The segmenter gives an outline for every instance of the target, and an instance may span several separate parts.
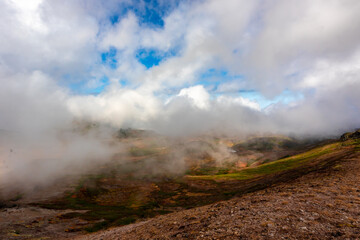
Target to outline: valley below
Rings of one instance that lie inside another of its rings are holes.
[[[306,238],[317,239],[342,238],[355,239],[360,237],[360,193],[358,173],[360,169],[360,139],[347,138],[341,140],[297,140],[282,136],[257,136],[243,139],[203,136],[191,139],[171,140],[153,133],[128,129],[119,131],[113,141],[124,147],[108,161],[99,163],[81,174],[63,176],[50,184],[25,190],[19,188],[8,191],[2,190],[0,205],[0,239],[64,239],[77,237],[76,239],[279,239],[293,239]]]

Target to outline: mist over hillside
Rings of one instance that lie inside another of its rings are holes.
[[[218,176],[252,172],[264,165],[273,167],[272,163],[334,143],[345,132],[351,132],[360,127],[360,2],[356,0],[303,0],[248,1],[244,0],[168,0],[114,0],[106,1],[84,0],[67,1],[55,0],[0,0],[0,197],[9,199],[22,194],[30,196],[62,182],[72,186],[83,180],[85,188],[72,189],[75,200],[91,201],[93,185],[99,198],[113,186],[122,187],[134,184],[122,180],[132,179],[146,193],[139,197],[147,203],[147,194],[157,200],[165,198],[161,193],[172,194],[159,187],[159,195],[151,195],[156,189],[150,181],[170,181],[187,176],[206,181]],[[185,199],[187,188],[174,182]],[[357,149],[354,143],[349,149]],[[157,207],[145,205],[153,210]]]
[[[2,173],[12,171],[18,174],[5,175],[8,182],[45,182],[70,169],[80,169],[109,159],[121,149],[123,143],[114,143],[114,131],[128,128],[150,130],[167,137],[185,139],[207,134],[243,138],[253,135],[277,134],[299,138],[324,138],[335,137],[360,125],[359,36],[359,1],[339,1],[276,1],[269,3],[258,1],[157,1],[150,3],[139,1],[111,1],[104,3],[93,1],[14,1],[0,1],[1,24],[0,53],[0,126]],[[89,122],[100,127],[86,129]]]

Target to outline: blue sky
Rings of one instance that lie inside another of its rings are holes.
[[[46,109],[55,109],[44,105],[52,102],[65,111],[61,116],[105,123],[118,127],[131,124],[135,127],[156,129],[160,131],[210,129],[224,122],[233,128],[258,130],[260,124],[264,131],[326,132],[330,129],[339,129],[343,126],[354,126],[359,124],[360,102],[359,88],[360,40],[360,1],[352,0],[347,4],[340,0],[296,1],[229,0],[225,1],[212,0],[178,1],[156,0],[96,1],[92,0],[76,1],[13,0],[0,3],[0,21],[8,23],[0,26],[1,35],[0,54],[0,79],[2,86],[0,90],[0,109],[5,120],[0,119],[0,125],[16,124],[19,119],[33,119],[26,122],[39,122],[28,112],[40,112],[36,116],[43,120],[39,124],[55,121]],[[8,108],[9,102],[18,109],[14,110]],[[186,120],[178,122],[185,116]]]
[[[163,17],[170,13],[170,12],[180,4],[180,0],[161,1],[155,0],[135,0],[127,2],[122,2],[118,4],[119,8],[117,12],[112,13],[109,17],[111,24],[115,24],[120,21],[122,17],[126,15],[129,11],[135,14],[139,20],[139,23],[148,27],[157,28],[161,28],[164,26],[164,22]]]
[[[197,85],[202,85],[214,97],[225,95],[233,97],[243,97],[258,103],[262,109],[272,104],[277,103],[289,104],[302,98],[303,94],[285,89],[281,91],[276,95],[271,97],[266,97],[259,91],[254,88],[245,86],[250,79],[245,73],[239,72],[233,73],[225,67],[218,68],[212,65],[207,68],[204,67],[195,74],[195,79],[171,89],[172,94],[178,93],[181,89]],[[131,14],[135,16],[140,29],[164,30],[166,18],[181,5],[181,1],[172,1],[170,4],[165,1],[142,1],[138,0],[119,4],[117,9],[108,15],[107,20],[113,29]],[[181,43],[177,43],[165,50],[153,47],[138,46],[132,50],[131,56],[136,62],[144,67],[144,71],[150,72],[152,68],[155,68],[169,59],[179,57],[184,47]],[[89,85],[88,79],[80,79],[73,81],[69,81],[68,87],[76,94],[89,95],[97,95],[105,91],[110,83],[108,73],[92,79],[97,83]],[[125,60],[121,56],[124,49],[117,49],[116,46],[109,45],[108,49],[99,52],[99,65],[109,69],[110,75],[114,74],[119,66],[119,60]],[[134,86],[128,84],[131,80],[119,76],[122,88],[130,88]],[[229,84],[235,85],[239,83],[237,88],[230,89],[223,91],[220,85]],[[238,54],[239,50],[234,48],[233,53]],[[70,79],[69,75],[66,75],[65,79]]]
[[[51,166],[47,175],[54,176],[54,165],[66,170],[75,163],[87,164],[89,159],[111,159],[108,141],[116,129],[125,128],[148,129],[167,136],[194,137],[214,133],[222,136],[237,137],[270,133],[304,137],[336,137],[346,132],[360,127],[360,0],[250,0],[156,0],[111,0],[107,1],[91,0],[70,1],[24,0],[0,1],[0,57],[0,129],[15,133],[15,141],[20,138],[18,155],[19,161],[13,165],[15,173],[29,171],[34,165],[30,159],[44,159],[45,166]],[[88,134],[74,130],[84,122],[107,126]],[[9,185],[13,184],[12,178],[20,176],[9,171]],[[6,147],[14,149],[13,142]],[[119,145],[113,145],[115,153]],[[55,164],[48,159],[57,160]]]

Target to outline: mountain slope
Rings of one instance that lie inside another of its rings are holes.
[[[90,235],[81,236],[77,239],[195,239],[279,239],[283,238],[298,239],[328,239],[340,237],[342,239],[360,239],[360,178],[359,174],[360,168],[359,140],[351,140],[340,144],[340,148],[315,158],[316,165],[323,165],[323,168],[317,169],[299,178],[292,180],[229,200],[197,208],[169,214],[123,227],[116,228]],[[289,172],[296,175],[295,168]]]

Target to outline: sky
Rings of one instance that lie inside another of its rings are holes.
[[[239,0],[220,1],[216,0],[112,0],[105,1],[87,0],[0,0],[0,130],[25,133],[33,138],[51,130],[68,128],[75,120],[99,123],[117,128],[128,127],[154,130],[162,134],[179,135],[217,131],[232,133],[273,133],[307,135],[335,135],[360,126],[360,1],[356,0],[255,0],[251,1]]]

